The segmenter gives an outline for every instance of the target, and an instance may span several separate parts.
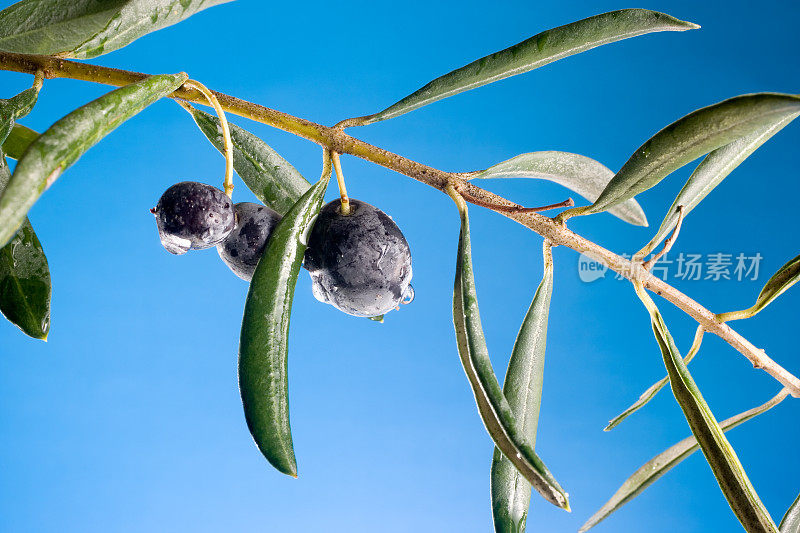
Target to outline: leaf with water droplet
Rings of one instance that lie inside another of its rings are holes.
[[[467,209],[463,200],[457,193],[453,192],[461,217],[461,229],[459,239],[453,302],[453,313],[458,353],[474,395],[480,416],[495,444],[532,486],[547,500],[557,506],[569,510],[568,496],[538,456],[522,430],[498,382],[492,367],[481,324],[471,257],[471,245]]]
[[[11,322],[20,328],[25,334],[38,339],[46,339],[49,331],[50,316],[51,281],[47,260],[41,245],[29,221],[25,218],[21,227],[8,244],[0,249],[0,312]],[[10,172],[2,152],[0,150],[0,193],[4,189],[10,178]]]
[[[646,463],[627,479],[608,502],[607,502],[578,530],[583,532],[593,527],[634,498],[667,472],[692,454],[700,448],[696,438],[691,436],[675,444]],[[780,393],[762,405],[729,418],[720,423],[721,431],[727,431],[767,411],[782,401],[789,393],[784,388]]]
[[[696,24],[683,21],[662,13],[643,9],[624,9],[597,15],[545,31],[510,47],[484,57],[435,79],[423,87],[380,112],[353,120],[356,125],[366,125],[398,116],[442,99],[503,79],[530,71],[560,59],[606,44],[658,31],[682,31],[699,28]]]
[[[320,209],[329,180],[326,176],[305,193],[281,220],[273,232],[255,270],[248,292],[242,324],[239,355],[239,384],[247,426],[258,448],[271,464],[282,473],[296,477],[297,471],[289,419],[287,366],[289,325],[295,286],[306,247],[301,241],[301,237],[313,223]]]
[[[781,117],[751,134],[710,152],[695,169],[669,209],[656,234],[642,251],[643,255],[648,254],[669,235],[676,225],[679,219],[678,206],[682,206],[684,218],[739,165],[757,149],[797,117],[798,112],[790,115]]]
[[[229,127],[234,151],[234,168],[250,190],[265,204],[283,216],[310,186],[307,180],[287,161],[257,136],[231,123]],[[224,151],[221,127],[218,118],[187,105],[187,109],[203,133],[220,152]]]
[[[141,1],[119,0],[21,0],[0,12],[0,50],[22,53],[54,55],[84,59],[98,56],[118,49],[149,33],[177,23],[201,10],[230,0],[155,0]]]
[[[734,97],[695,111],[667,126],[652,137],[635,152],[611,180],[595,202],[587,208],[581,209],[585,213],[594,213],[607,210],[658,184],[664,177],[699,157],[716,149],[753,134],[800,112],[800,96],[776,93],[757,93]]]
[[[614,175],[613,171],[597,161],[582,155],[558,151],[539,151],[520,155],[469,176],[472,179],[507,178],[528,178],[549,180],[566,187],[592,202],[596,200]],[[636,200],[630,199],[610,209],[610,213],[631,224],[642,226],[647,226],[646,216]]]
[[[70,113],[56,122],[32,143],[17,164],[8,186],[0,197],[0,246],[4,245],[11,239],[23,222],[28,211],[48,187],[72,164],[86,151],[121,124],[160,98],[168,95],[182,85],[187,78],[185,73],[167,75],[156,75],[112,91]]]
[[[503,393],[519,424],[525,438],[535,447],[541,400],[549,308],[553,289],[553,263],[550,245],[544,244],[544,271],[543,278],[535,293],[514,345],[503,387]],[[493,516],[496,533],[512,533],[524,531],[531,498],[531,485],[502,453],[499,449],[495,447],[490,476],[491,495]]]

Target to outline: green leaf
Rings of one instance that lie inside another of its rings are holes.
[[[149,33],[177,23],[201,10],[231,0],[22,0],[0,12],[0,49],[13,52],[50,55],[83,59],[93,57],[116,50]]]
[[[14,127],[15,120],[28,114],[34,106],[38,97],[38,88],[31,87],[9,99],[0,99],[0,144],[3,144]]]
[[[594,204],[585,209],[584,213],[593,213],[606,210],[654,186],[672,172],[705,154],[754,133],[800,112],[800,96],[776,93],[759,93],[737,96],[692,112],[661,130],[646,142],[636,151],[608,184]]]
[[[2,150],[7,156],[17,160],[21,158],[24,152],[27,148],[35,139],[39,137],[39,133],[19,124],[14,125],[7,138],[2,144]]]
[[[683,213],[684,217],[690,212],[739,165],[757,149],[797,117],[798,113],[780,118],[771,124],[762,128],[751,134],[710,152],[696,168],[669,209],[656,234],[643,251],[645,255],[650,252],[667,237],[676,225],[679,218],[678,211],[678,206],[683,206]]]
[[[25,218],[20,229],[7,245],[0,249],[0,312],[10,321],[31,337],[46,340],[50,325],[50,310],[51,282],[48,263],[40,243],[29,221]],[[10,172],[4,156],[0,150],[0,192],[5,188],[10,178]]]
[[[595,201],[614,175],[614,172],[595,160],[578,154],[556,151],[542,151],[522,154],[472,175],[469,179],[508,178],[528,178],[548,180],[559,184],[579,194],[591,202]],[[608,210],[610,213],[631,224],[642,226],[647,226],[646,216],[638,203],[632,198]]]
[[[292,304],[296,282],[306,247],[305,240],[311,229],[322,202],[330,177],[324,177],[304,194],[282,219],[272,234],[256,269],[247,295],[241,332],[239,358],[239,384],[247,425],[259,449],[271,464],[281,472],[296,477],[297,470],[292,441],[289,417],[287,375],[288,335]]]
[[[456,201],[460,200],[461,224],[454,289],[453,311],[458,351],[462,364],[475,397],[480,415],[495,444],[520,472],[543,497],[555,505],[569,510],[568,497],[526,439],[496,378],[492,368],[480,321],[471,257],[471,249],[468,218],[466,208],[459,196]]]
[[[535,446],[541,400],[549,308],[553,289],[553,268],[552,255],[549,245],[545,243],[543,279],[536,291],[515,342],[505,379],[503,393],[520,425],[521,433]],[[520,533],[524,532],[531,496],[531,486],[499,449],[495,448],[490,476],[492,505],[495,531],[499,533],[514,532]]]
[[[599,510],[578,530],[584,532],[596,525],[642,492],[659,478],[700,448],[696,438],[691,436],[675,444],[646,463],[627,479],[607,503]],[[780,393],[762,405],[739,414],[727,419],[720,424],[722,430],[727,431],[767,411],[782,401],[789,393],[784,388]]]
[[[625,9],[597,15],[545,31],[508,48],[484,57],[440,77],[382,111],[356,120],[359,125],[366,125],[398,116],[450,96],[512,76],[530,71],[560,59],[609,43],[657,31],[681,31],[700,28],[694,24],[682,21],[665,14],[643,9]]]
[[[789,508],[781,521],[779,528],[780,533],[800,533],[800,494]]]
[[[651,316],[653,330],[667,368],[673,393],[681,408],[693,433],[696,438],[717,481],[732,510],[748,533],[762,532],[777,533],[777,528],[748,478],[741,463],[695,383],[678,351],[661,315],[651,300],[648,306]]]
[[[784,265],[770,278],[762,289],[755,304],[750,310],[754,314],[760,311],[794,284],[800,279],[800,254]]]
[[[229,124],[232,144],[234,149],[234,168],[250,190],[266,205],[283,216],[294,204],[310,187],[308,181],[287,161],[263,141],[251,133],[233,124]],[[221,128],[218,118],[189,106],[188,110],[203,133],[220,152],[224,152]]]
[[[28,211],[46,189],[72,164],[87,150],[122,123],[160,98],[169,94],[182,85],[187,78],[186,73],[154,76],[115,90],[81,107],[60,119],[32,143],[18,162],[9,184],[0,197],[0,246],[5,245],[20,227]]]
[[[643,407],[669,382],[669,378],[665,377],[660,380],[651,386],[643,393],[642,393],[637,401],[616,417],[610,421],[608,425],[604,428],[604,431],[609,431],[617,426],[629,416]],[[689,351],[684,359],[684,363],[688,365],[691,360],[696,356],[699,351],[705,331],[703,327],[699,326],[696,332],[694,341]]]

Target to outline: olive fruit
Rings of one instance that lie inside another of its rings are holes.
[[[234,228],[223,242],[217,245],[217,250],[221,259],[225,262],[232,272],[245,281],[251,281],[259,260],[266,246],[268,239],[282,217],[269,207],[257,203],[243,202],[234,205],[236,220]]]
[[[382,315],[395,308],[404,300],[413,298],[413,290],[410,285],[412,275],[411,256],[408,244],[401,231],[391,218],[379,209],[362,201],[350,199],[351,212],[346,216],[341,214],[341,203],[338,199],[325,205],[320,211],[307,242],[308,246],[304,258],[304,265],[311,275],[313,295],[319,300],[328,303],[347,314],[363,317],[374,317]]]
[[[212,247],[224,240],[234,228],[234,210],[230,198],[222,191],[209,185],[188,181],[175,184],[167,189],[151,212],[155,215],[161,242],[166,250],[174,254],[183,254],[191,249],[196,250]]]

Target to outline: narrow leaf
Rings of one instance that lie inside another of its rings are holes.
[[[782,117],[773,123],[758,130],[729,144],[710,152],[696,168],[669,209],[656,234],[647,246],[644,253],[649,253],[671,233],[678,221],[678,206],[683,206],[683,213],[684,217],[690,212],[739,165],[757,149],[797,117],[799,113],[795,113],[788,116]]]
[[[525,437],[495,376],[488,353],[481,325],[472,266],[468,215],[462,199],[459,209],[461,213],[461,224],[454,289],[453,313],[459,356],[475,397],[480,415],[495,444],[520,472],[543,497],[555,505],[568,510],[569,506],[566,494],[537,455]]]
[[[613,171],[597,161],[582,155],[557,151],[543,151],[523,154],[493,166],[472,176],[471,179],[506,178],[527,178],[548,180],[559,184],[579,194],[591,202],[595,201],[614,175]],[[608,210],[610,213],[631,224],[642,226],[647,226],[646,216],[636,200],[630,199]]]
[[[9,99],[0,99],[0,144],[3,144],[13,128],[16,120],[28,114],[34,106],[38,97],[38,89],[32,87],[23,91]]]
[[[48,263],[40,243],[29,221],[25,218],[20,229],[10,242],[0,249],[0,312],[11,322],[17,326],[30,337],[46,340],[50,325],[50,310],[51,282]],[[4,189],[10,178],[10,172],[2,152],[0,152],[0,192]]]
[[[770,278],[762,289],[755,304],[751,309],[752,313],[754,314],[760,311],[789,288],[800,280],[800,254],[784,265]]]
[[[780,533],[800,533],[800,494],[789,508],[781,521],[779,528]]]
[[[43,192],[72,164],[86,151],[126,120],[160,98],[169,94],[179,87],[187,78],[186,74],[152,76],[139,82],[117,89],[81,107],[60,119],[32,143],[18,163],[8,186],[0,198],[0,246],[5,245],[19,228],[29,210]]]
[[[295,286],[306,247],[305,240],[319,211],[330,178],[325,177],[306,192],[281,220],[271,236],[256,269],[247,295],[241,332],[239,358],[239,384],[247,426],[258,448],[271,464],[281,472],[296,477],[297,470],[291,435],[289,416],[287,375],[288,333]]]
[[[738,96],[695,111],[664,128],[652,137],[635,152],[609,183],[600,196],[585,212],[592,213],[606,210],[654,186],[672,172],[705,154],[754,133],[800,112],[800,96],[775,93],[758,93]]]
[[[657,31],[682,31],[699,28],[694,24],[682,21],[665,14],[642,9],[625,9],[597,15],[545,31],[508,48],[484,57],[438,78],[379,113],[358,119],[360,126],[399,116],[418,108],[450,96],[512,76],[530,71],[560,59],[609,43]]]
[[[520,426],[521,432],[531,445],[535,446],[541,400],[549,308],[553,289],[553,268],[552,255],[549,245],[545,244],[543,279],[536,291],[515,342],[505,379],[503,393]],[[531,496],[531,485],[502,453],[499,449],[495,447],[490,475],[492,506],[495,531],[499,533],[513,532],[520,533],[524,532]]]
[[[646,463],[627,479],[607,503],[599,510],[580,528],[581,532],[586,531],[596,525],[642,492],[659,478],[700,448],[696,438],[691,436],[675,444]],[[788,390],[784,389],[774,397],[762,405],[729,418],[720,423],[720,427],[724,431],[731,429],[767,411],[782,401],[788,394]]]
[[[654,306],[650,308],[653,330],[662,353],[663,359],[667,369],[673,394],[681,407],[692,431],[697,440],[716,479],[732,510],[748,533],[762,532],[777,533],[777,528],[758,496],[736,454],[713,415],[683,361],[661,315]]]
[[[257,136],[233,124],[229,124],[232,144],[234,149],[234,168],[250,190],[265,204],[283,216],[309,188],[310,184],[293,166]],[[188,110],[203,133],[220,152],[224,151],[220,122],[216,117],[189,106]]]
[[[8,136],[2,144],[2,150],[7,156],[17,160],[21,158],[24,152],[27,148],[35,139],[39,137],[39,133],[19,124],[14,124]]]
[[[93,57],[116,50],[149,33],[177,23],[201,10],[231,0],[22,0],[0,12],[0,49],[14,52],[53,55],[83,59]]]

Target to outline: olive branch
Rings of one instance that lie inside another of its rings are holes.
[[[800,96],[767,92],[737,96],[693,112],[663,128],[637,150],[616,174],[586,157],[561,152],[525,154],[482,171],[450,172],[434,168],[357,139],[345,130],[392,118],[440,100],[595,47],[650,32],[691,30],[700,27],[655,11],[631,9],[606,13],[549,30],[441,76],[380,112],[326,126],[206,88],[182,74],[156,76],[73,61],[67,58],[87,58],[118,48],[145,34],[175,22],[169,10],[157,13],[150,27],[122,7],[118,26],[51,49],[42,49],[46,40],[20,39],[18,33],[44,31],[29,19],[20,24],[16,8],[27,0],[0,12],[0,69],[35,75],[33,88],[0,103],[0,139],[4,152],[19,161],[12,175],[0,154],[0,247],[15,239],[42,251],[26,217],[28,210],[71,164],[110,131],[163,96],[178,100],[215,146],[226,154],[225,192],[231,193],[231,165],[262,201],[285,216],[257,267],[246,303],[240,351],[240,380],[248,425],[261,451],[281,472],[297,475],[286,402],[285,362],[292,297],[303,249],[295,242],[312,227],[332,171],[336,171],[344,215],[349,206],[339,155],[354,155],[441,190],[455,201],[461,222],[453,306],[458,350],[483,420],[497,447],[492,470],[492,501],[497,531],[524,529],[528,501],[516,491],[522,482],[556,505],[569,510],[568,496],[534,450],[542,375],[529,372],[544,355],[548,311],[553,280],[551,246],[563,246],[595,259],[629,280],[648,312],[668,376],[649,388],[636,403],[609,424],[609,430],[644,405],[669,382],[694,436],[673,446],[637,472],[581,530],[597,524],[697,448],[702,449],[734,513],[747,531],[778,532],[723,432],[771,408],[787,396],[800,397],[800,380],[728,325],[728,321],[752,317],[800,279],[800,256],[788,261],[766,284],[752,307],[715,314],[650,271],[677,240],[683,218],[743,160],[800,114]],[[545,273],[517,338],[504,388],[496,380],[484,341],[472,271],[467,203],[495,211],[543,236]],[[780,383],[783,389],[768,403],[718,424],[685,366],[698,352],[705,332],[715,334]],[[569,218],[609,211],[631,224],[647,225],[634,196],[652,187],[679,168],[705,155],[675,200],[654,237],[629,260],[568,229]],[[62,118],[41,135],[15,123],[33,108],[44,79],[67,78],[121,87]],[[290,165],[255,136],[224,120],[223,111],[269,125],[313,142],[324,149],[322,179],[312,187]],[[475,185],[472,180],[512,176],[551,179],[593,201],[549,217],[539,212],[573,205],[572,199],[551,206],[525,207]],[[45,338],[49,329],[49,273],[43,251],[38,264],[21,266],[47,280],[47,294],[20,294],[15,301],[0,303],[3,313],[31,337]],[[662,297],[692,317],[699,326],[686,359],[682,358],[654,301],[646,291]],[[781,531],[800,531],[797,501],[782,522]],[[523,372],[538,394],[523,394],[514,388],[513,379]],[[268,366],[285,378],[265,388],[258,376]],[[187,103],[210,104],[222,120],[215,119]],[[253,318],[266,316],[275,322],[267,332]],[[17,276],[11,267],[0,265],[0,275]],[[260,159],[272,161],[278,170],[267,171]],[[279,284],[270,272],[289,273]],[[183,17],[202,9],[198,1]],[[268,294],[267,303],[255,296]]]

